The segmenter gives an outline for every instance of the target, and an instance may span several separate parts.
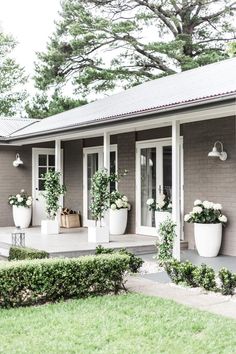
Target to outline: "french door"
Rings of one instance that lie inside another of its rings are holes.
[[[156,199],[158,193],[165,193],[171,200],[172,196],[172,150],[171,139],[163,139],[156,141],[148,141],[137,143],[136,156],[136,174],[137,178],[136,185],[136,233],[147,235],[157,236],[157,232],[155,226],[155,214],[153,211],[149,211],[146,203],[149,198]],[[182,142],[179,149],[182,157]],[[182,172],[180,177],[182,181]],[[182,171],[182,166],[180,170]]]
[[[43,175],[50,170],[55,170],[55,149],[45,148],[32,148],[32,186],[33,208],[33,215],[32,222],[34,226],[40,225],[42,220],[46,218],[45,204],[45,200],[43,196],[44,188],[44,182]],[[61,154],[61,166],[63,166],[63,154]]]
[[[95,147],[91,148],[84,148],[83,179],[83,226],[89,226],[95,224],[90,210],[91,198],[91,184],[92,178],[94,174],[97,170],[102,169],[104,165],[104,158],[103,147]],[[110,150],[110,173],[117,172],[117,145],[111,145]],[[115,189],[116,187],[115,183],[112,183],[110,186],[111,191]]]

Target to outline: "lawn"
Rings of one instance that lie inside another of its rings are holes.
[[[111,354],[120,353],[140,353],[144,354],[161,353],[205,353],[224,353],[231,354],[236,353],[236,321],[196,310],[162,299],[135,294],[125,294],[118,296],[107,296],[69,301],[62,303],[33,307],[4,310],[0,310],[0,353],[61,353],[65,354],[70,353],[107,353]]]

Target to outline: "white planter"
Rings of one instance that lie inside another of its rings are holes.
[[[109,228],[106,226],[89,226],[88,229],[88,242],[91,243],[105,243],[109,242]]]
[[[19,226],[21,228],[28,228],[30,224],[31,220],[32,211],[31,207],[18,206],[14,205],[13,205],[13,218],[15,226]]]
[[[110,234],[115,235],[123,235],[125,232],[127,226],[128,214],[128,210],[127,208],[123,208],[118,210],[119,209],[114,210],[110,209],[109,212],[109,220]]]
[[[218,254],[221,246],[222,234],[222,225],[221,223],[213,224],[205,224],[195,223],[194,226],[194,230],[195,242],[197,250],[200,256],[205,257],[216,257]]]
[[[48,235],[59,234],[59,224],[57,220],[56,219],[54,220],[42,220],[41,223],[41,233],[45,235]]]
[[[157,232],[158,232],[160,224],[165,221],[169,218],[173,217],[171,216],[173,215],[169,212],[165,211],[155,211],[155,226],[157,230]]]

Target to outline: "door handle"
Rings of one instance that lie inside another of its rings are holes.
[[[37,199],[36,197],[36,201],[39,201],[38,197]]]

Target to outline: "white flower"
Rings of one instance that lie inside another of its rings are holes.
[[[202,201],[197,199],[197,200],[194,201],[194,206],[201,205],[202,203]]]
[[[123,207],[123,203],[121,199],[117,199],[115,203],[117,204],[115,205],[119,208],[122,208]]]
[[[195,206],[197,207],[194,207],[192,211],[194,215],[195,214],[199,214],[204,210],[199,206]]]
[[[28,200],[32,200],[32,197],[30,196],[28,196]]]
[[[218,216],[220,217],[218,218],[220,222],[225,223],[227,222],[227,217],[224,215],[220,215],[222,216]]]
[[[22,188],[20,192],[23,193],[26,191],[23,189]]]
[[[16,198],[20,198],[21,197],[19,193],[18,195],[17,193]]]
[[[13,204],[15,202],[12,200],[11,199],[10,204]]]
[[[123,202],[123,208],[128,208],[128,203],[127,202]]]
[[[22,197],[18,197],[17,199],[19,203],[23,201],[23,198]]]
[[[110,208],[113,210],[116,210],[116,204],[111,204]]]
[[[154,199],[152,198],[151,198],[147,200],[146,204],[150,206],[151,205],[154,203]]]
[[[125,196],[123,196],[122,199],[124,202],[128,202],[128,198]]]
[[[164,195],[166,194],[159,193],[156,200],[157,203],[160,203],[164,201],[166,196]]]
[[[213,209],[216,210],[221,210],[222,209],[222,205],[218,203],[217,203],[213,205]]]
[[[169,203],[168,206],[169,209],[172,208],[172,203]]]
[[[156,207],[160,209],[161,209],[165,206],[165,202],[163,201],[159,201],[161,202],[156,203]]]
[[[191,217],[191,215],[190,214],[186,214],[184,217],[184,221],[187,222],[188,222]]]
[[[131,204],[129,203],[127,203],[128,206],[127,207],[129,212],[131,209]]]
[[[212,209],[214,204],[213,203],[208,201],[205,201],[201,204],[203,204],[204,208],[208,209]]]
[[[27,206],[31,206],[32,202],[31,200],[27,200],[26,203]]]

